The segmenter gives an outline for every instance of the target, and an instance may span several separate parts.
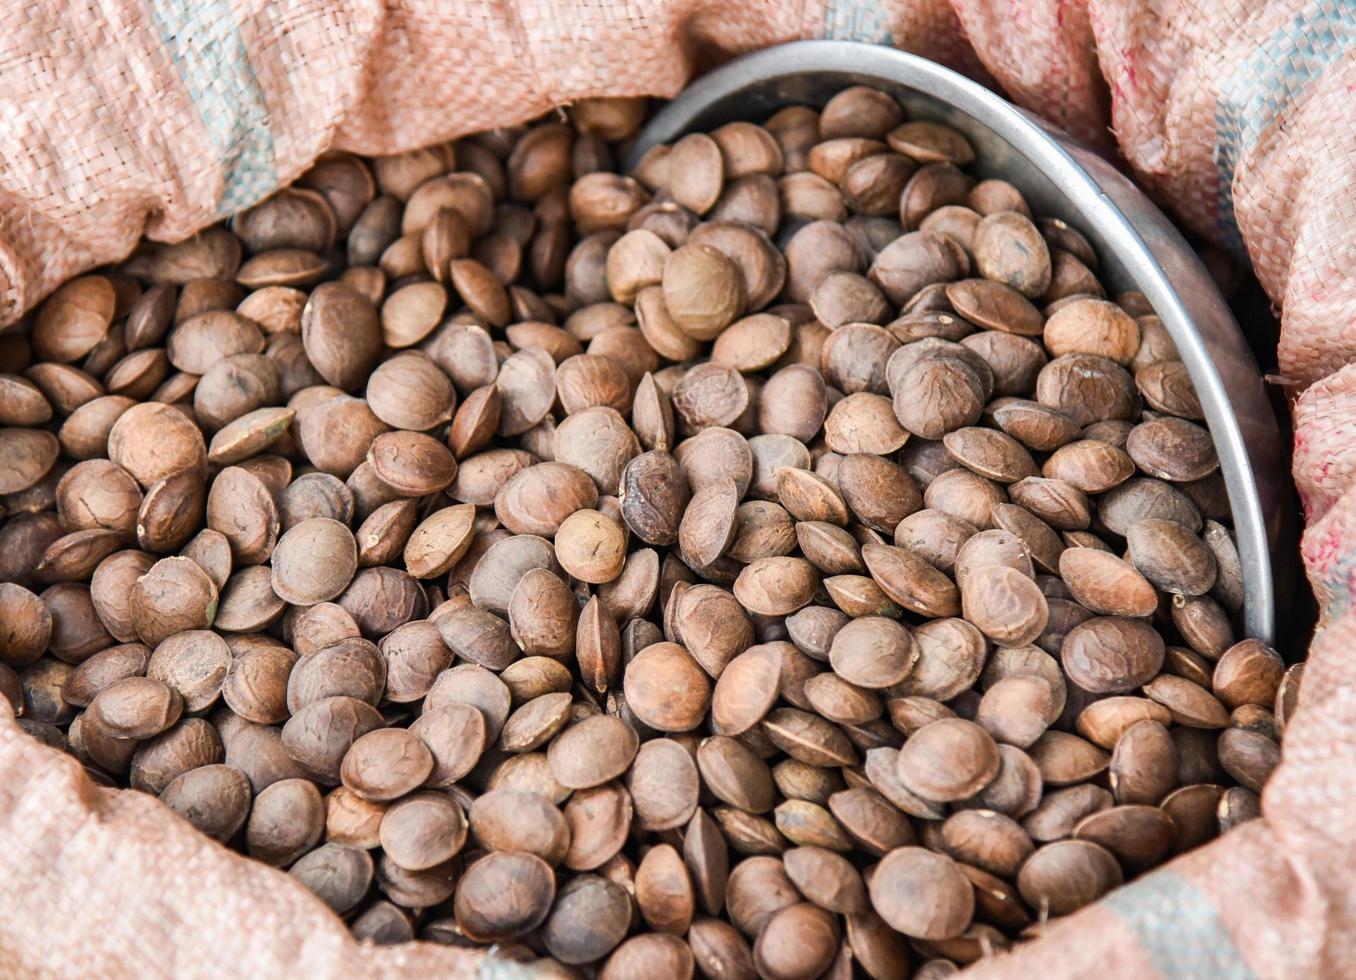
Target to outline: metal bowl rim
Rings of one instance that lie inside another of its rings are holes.
[[[650,120],[628,155],[628,170],[653,146],[682,136],[700,113],[754,85],[813,71],[875,77],[910,88],[957,109],[996,134],[1047,176],[1080,214],[1084,214],[1114,246],[1131,280],[1146,296],[1173,339],[1193,381],[1216,446],[1229,497],[1235,537],[1244,566],[1246,632],[1271,643],[1274,639],[1275,593],[1270,544],[1257,481],[1240,426],[1221,377],[1184,302],[1138,229],[1081,164],[1030,114],[976,82],[940,64],[897,49],[849,41],[813,40],[787,43],[744,55],[695,80]],[[1146,208],[1157,208],[1136,188]],[[1241,330],[1229,315],[1229,322],[1242,339]]]

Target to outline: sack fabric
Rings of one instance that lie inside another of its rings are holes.
[[[71,4],[45,0],[9,9],[0,43],[0,323],[12,323],[69,275],[128,254],[140,235],[173,241],[260,199],[330,147],[384,154],[524,120],[582,96],[676,94],[695,72],[742,52],[804,37],[892,43],[996,84],[1013,99],[1091,142],[1118,147],[1141,182],[1188,227],[1248,259],[1282,316],[1279,371],[1296,388],[1294,474],[1307,514],[1302,554],[1322,611],[1297,712],[1287,726],[1283,762],[1263,795],[1263,817],[1049,928],[1040,940],[971,968],[983,978],[1106,976],[1248,978],[1347,975],[1356,950],[1356,614],[1350,606],[1356,575],[1356,233],[1356,10],[1350,0],[588,0],[120,0]],[[357,944],[322,904],[289,878],[206,840],[146,795],[95,788],[73,760],[26,737],[7,714],[0,718],[0,967],[5,976],[532,976],[532,969],[426,943],[380,949]]]

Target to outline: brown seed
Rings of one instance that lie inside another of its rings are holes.
[[[91,719],[112,737],[122,739],[148,739],[164,731],[176,723],[183,709],[183,701],[175,690],[163,681],[147,677],[134,676],[113,682],[98,693],[90,703]]]
[[[410,532],[403,548],[404,561],[410,574],[419,579],[434,578],[448,572],[464,557],[471,546],[474,535],[475,507],[471,504],[457,504],[434,512]],[[359,530],[359,539],[363,538],[363,529]]]
[[[642,980],[647,977],[657,976],[670,977],[676,980],[692,980],[694,968],[693,952],[687,943],[675,936],[664,934],[640,934],[632,937],[617,947],[609,957],[598,975],[600,980]]]
[[[190,770],[175,778],[160,794],[160,800],[173,811],[191,823],[195,828],[221,842],[229,841],[244,823],[250,808],[252,795],[249,782],[241,771],[228,765],[216,764]]]
[[[565,858],[565,866],[573,870],[586,870],[598,868],[618,853],[629,834],[632,816],[632,807],[629,795],[623,787],[616,783],[607,783],[600,786],[575,792],[564,807],[564,814],[570,829],[570,847]]]
[[[680,743],[667,739],[655,739],[645,743],[636,756],[627,783],[641,828],[650,831],[670,830],[688,823],[696,809],[700,785],[697,767],[692,755]]]
[[[606,956],[625,938],[631,919],[631,900],[621,886],[600,876],[584,875],[570,880],[561,886],[550,914],[543,925],[543,941],[552,956],[565,964],[584,964],[594,962]]]
[[[499,788],[477,798],[469,813],[471,831],[481,846],[491,851],[516,851],[534,854],[554,866],[562,860],[568,848],[570,838],[567,824],[561,812],[548,800],[534,793]]]
[[[221,471],[213,481],[207,496],[206,517],[208,526],[224,535],[230,544],[233,560],[240,565],[260,564],[269,558],[277,542],[280,523],[276,502],[268,487],[258,475],[239,466],[232,466]]]
[[[350,745],[360,736],[381,726],[382,720],[375,708],[352,697],[338,696],[324,698],[307,705],[292,715],[282,730],[282,744],[288,755],[326,785],[338,785],[341,762]]]
[[[589,353],[569,357],[557,367],[556,377],[557,391],[563,410],[567,416],[592,408],[607,407],[620,412],[629,412],[632,406],[633,386],[630,378],[620,363],[605,355]]]
[[[812,599],[817,585],[817,577],[812,566],[802,559],[791,557],[770,557],[757,560],[746,566],[739,574],[733,588],[735,596],[749,611],[766,616],[783,616],[791,614],[805,605]]]
[[[926,725],[911,736],[900,751],[897,763],[897,773],[900,780],[909,790],[928,800],[947,802],[967,798],[978,792],[998,774],[1000,759],[997,746],[989,733],[975,723],[959,719],[942,719]]]
[[[377,367],[367,379],[366,396],[369,406],[377,417],[393,428],[420,431],[431,429],[450,418],[457,395],[449,378],[429,358],[411,353],[390,359]]]
[[[830,651],[830,662],[835,672],[850,683],[869,688],[885,688],[900,683],[908,676],[919,656],[918,645],[907,629],[894,620],[878,617],[866,617],[849,622],[835,635]]]
[[[1161,669],[1165,648],[1162,638],[1148,623],[1138,620],[1113,617],[1097,617],[1075,626],[1066,637],[1061,652],[1062,663],[1071,680],[1084,689],[1096,693],[1128,693],[1152,680]]]
[[[459,461],[487,446],[498,429],[501,421],[502,401],[498,388],[487,384],[472,391],[457,410],[449,431],[448,442],[453,454]]]
[[[1023,748],[1030,747],[1044,732],[1055,707],[1055,696],[1050,684],[1042,678],[1032,675],[1018,674],[1006,677],[989,687],[980,702],[975,721],[989,732],[998,741]]]
[[[1177,785],[1178,761],[1176,748],[1163,722],[1156,719],[1138,721],[1126,728],[1116,741],[1110,764],[1109,783],[1118,803],[1125,804],[1157,804]]]
[[[1139,722],[1149,720],[1165,725],[1171,723],[1171,713],[1161,705],[1146,698],[1127,696],[1109,696],[1092,702],[1079,713],[1076,725],[1079,734],[1103,748],[1112,749],[1123,734],[1131,727]]]
[[[148,490],[157,482],[183,470],[200,471],[206,464],[206,449],[201,432],[178,410],[156,403],[141,403],[122,413],[109,431],[108,444],[109,459],[131,474]]]
[[[1018,878],[1018,886],[1023,898],[1041,914],[1066,915],[1094,901],[1121,884],[1123,877],[1120,867],[1110,852],[1092,841],[1068,840],[1047,844],[1037,850],[1022,868]]]
[[[480,758],[494,731],[483,712],[475,705],[467,703],[446,703],[439,705],[426,701],[425,710],[410,726],[409,731],[423,741],[433,758],[433,769],[427,780],[429,786],[446,789],[470,772]],[[502,711],[506,716],[508,709],[506,691]],[[473,668],[475,665],[462,665],[462,668]],[[431,689],[429,697],[431,702],[434,694]]]
[[[1168,855],[1174,840],[1174,829],[1171,818],[1156,806],[1127,805],[1113,807],[1088,816],[1075,827],[1075,838],[1100,844],[1116,857],[1121,865],[1132,873],[1145,870],[1158,864]]]
[[[581,509],[570,515],[560,524],[555,537],[556,556],[563,569],[576,579],[595,584],[611,582],[621,574],[626,558],[626,537],[621,527],[611,519],[595,510]]]
[[[1260,794],[1264,785],[1280,761],[1280,748],[1276,741],[1264,734],[1239,728],[1229,728],[1220,735],[1218,746],[1220,764],[1229,775],[1245,788]]]
[[[382,817],[380,831],[381,845],[387,855],[400,866],[412,871],[426,870],[447,861],[459,852],[467,836],[467,821],[461,808],[450,796],[434,791],[424,791],[406,797],[390,807]]]
[[[627,701],[641,721],[660,731],[673,732],[689,731],[700,723],[709,705],[711,694],[711,683],[695,660],[680,646],[674,643],[658,643],[646,648],[627,665],[623,681]]]
[[[1120,485],[1134,473],[1134,463],[1123,451],[1109,444],[1094,440],[1083,440],[1064,445],[1048,458],[1042,468],[1042,475],[1048,479],[1062,480],[1087,493],[1101,493]]]
[[[1140,330],[1137,322],[1115,304],[1094,298],[1081,298],[1064,305],[1050,317],[1046,324],[1043,338],[1047,349],[1055,356],[1073,353],[1084,353],[1108,358],[1124,365],[1130,364],[1140,347]]]
[[[505,483],[494,498],[495,513],[506,527],[518,534],[554,535],[566,517],[578,510],[590,508],[597,504],[598,492],[591,478],[582,470],[564,463],[544,462],[523,469]]]
[[[737,266],[722,252],[710,245],[688,243],[672,252],[665,261],[662,277],[663,300],[668,314],[681,331],[698,340],[710,340],[715,338],[744,311],[746,299],[744,283]]]
[[[717,561],[733,541],[738,500],[738,490],[732,480],[724,479],[701,488],[693,495],[684,512],[678,527],[677,538],[681,552],[696,567],[706,567]],[[659,505],[667,510],[673,501],[660,499]],[[656,531],[655,536],[666,537],[666,532]]]
[[[1216,811],[1224,792],[1221,787],[1207,784],[1196,784],[1182,787],[1172,793],[1161,802],[1162,809],[1172,819],[1174,830],[1174,840],[1173,853],[1182,853],[1211,841],[1220,831]]]
[[[288,676],[287,706],[295,713],[303,707],[323,698],[340,695],[352,697],[374,705],[379,702],[385,683],[386,661],[378,649],[366,639],[346,638],[305,655],[298,660]]]
[[[0,624],[0,659],[15,666],[33,662],[46,650],[53,631],[53,617],[41,599],[22,586],[11,582],[2,582],[0,586]]]
[[[690,877],[680,855],[670,844],[659,844],[646,852],[635,872],[635,900],[649,927],[657,932],[681,935],[686,932],[694,914],[695,898]]]
[[[677,203],[698,214],[703,214],[716,204],[723,186],[724,167],[720,146],[712,137],[704,134],[690,134],[675,143],[666,163],[670,177],[668,189]]]
[[[221,687],[221,694],[227,705],[235,714],[248,721],[260,724],[274,724],[285,720],[289,714],[286,702],[287,679],[296,661],[296,655],[283,646],[257,646],[232,657]]]
[[[781,910],[772,915],[760,933],[754,951],[754,961],[760,976],[782,980],[808,980],[821,974],[833,961],[839,945],[839,928],[835,917],[815,905],[797,904]]]
[[[550,354],[540,348],[531,347],[516,352],[503,360],[494,383],[500,395],[500,411],[499,434],[505,436],[519,435],[542,421],[549,412],[555,396],[555,366]]]
[[[1259,641],[1246,639],[1228,648],[1220,657],[1213,672],[1213,693],[1230,710],[1246,704],[1269,705],[1277,702],[1285,674],[1284,663],[1276,652]]]
[[[945,289],[945,296],[957,313],[983,328],[1024,337],[1039,337],[1043,330],[1042,318],[1039,312],[1021,292],[1006,283],[987,279],[964,279],[947,285]]]
[[[336,912],[342,914],[356,906],[371,887],[374,871],[372,859],[364,850],[341,843],[327,843],[302,857],[289,869],[288,874],[298,879]]]
[[[751,400],[750,385],[734,368],[714,362],[706,362],[689,369],[671,390],[671,402],[677,416],[689,431],[710,427],[723,427],[733,425],[745,414]]]
[[[765,716],[775,701],[780,690],[781,672],[780,660],[769,647],[757,646],[749,649],[729,662],[717,680],[712,698],[711,711],[713,727],[720,734],[737,735],[749,730]]]
[[[989,639],[1002,646],[1023,646],[1033,641],[1045,630],[1049,613],[1045,597],[1032,579],[1012,568],[1000,565],[991,565],[976,569],[965,577],[962,595],[965,618],[981,630]]]
[[[1051,262],[1048,248],[1039,231],[1028,217],[1013,211],[1001,211],[987,215],[976,227],[973,250],[977,267],[986,278],[1006,284],[1028,297],[1039,297],[1048,289],[1051,278]]]
[[[283,600],[299,606],[307,606],[334,599],[347,588],[357,568],[357,550],[353,534],[343,523],[327,518],[315,518],[296,525],[279,539],[272,556],[272,588]]]
[[[730,592],[715,586],[696,585],[682,591],[673,608],[672,627],[691,655],[711,677],[719,678],[731,660],[754,643],[754,629],[746,613]]]
[[[1031,746],[1029,753],[1047,784],[1064,785],[1089,779],[1106,769],[1109,764],[1109,754],[1077,736],[1055,730],[1049,730]]]
[[[831,912],[846,914],[858,914],[868,910],[866,891],[859,873],[848,860],[835,852],[818,847],[798,847],[787,851],[782,857],[786,871],[791,880],[804,895],[821,908]]]
[[[187,558],[167,558],[159,561],[137,580],[132,589],[130,610],[133,624],[139,637],[149,645],[155,645],[179,632],[210,626],[215,616],[218,594],[216,586],[199,565]]]
[[[945,617],[959,612],[958,590],[948,577],[919,557],[906,549],[869,541],[862,549],[862,556],[871,575],[889,597],[903,607],[926,616]]]
[[[402,729],[387,728],[370,732],[357,738],[345,754],[341,766],[341,777],[345,786],[367,798],[383,802],[397,799],[422,785],[432,771],[434,762],[432,755],[418,736]]]
[[[1187,420],[1169,417],[1142,422],[1131,431],[1126,443],[1126,452],[1139,468],[1149,475],[1173,482],[1186,482],[1206,478],[1218,468],[1219,460],[1208,430]]]
[[[451,453],[443,444],[426,434],[404,431],[379,434],[371,443],[367,451],[366,460],[379,480],[400,494],[407,496],[422,496],[440,491],[450,485],[456,474],[457,464]]]
[[[1091,548],[1068,548],[1059,557],[1059,572],[1076,600],[1093,612],[1105,615],[1128,617],[1147,616],[1157,608],[1158,598],[1153,585],[1130,563],[1110,554]]]
[[[869,887],[872,904],[879,915],[893,928],[909,936],[920,939],[946,939],[960,934],[970,923],[974,909],[973,892],[968,881],[950,858],[916,847],[902,847],[886,855],[871,876]]]
[[[457,923],[466,935],[479,942],[502,941],[522,935],[536,928],[544,921],[554,900],[556,891],[554,877],[549,865],[534,855],[516,852],[501,851],[489,854],[473,863],[458,882],[454,901]]]
[[[246,829],[247,846],[251,856],[277,867],[287,866],[318,844],[325,829],[325,805],[315,785],[307,780],[285,779],[271,785],[257,795],[251,808]]]
[[[953,856],[966,863],[1002,877],[1014,877],[1034,848],[1032,842],[1020,825],[1007,816],[989,810],[975,809],[960,811],[946,820],[941,829],[943,840]]]
[[[63,684],[61,694],[63,700],[76,706],[87,707],[98,693],[111,684],[125,678],[144,675],[150,652],[144,645],[137,643],[127,643],[100,651],[76,667]]]
[[[1194,420],[1203,420],[1204,413],[1187,369],[1183,362],[1174,359],[1149,363],[1135,371],[1136,386],[1150,407],[1164,413]]]
[[[1203,595],[1214,586],[1216,579],[1216,563],[1214,554],[1208,546],[1188,528],[1174,521],[1151,518],[1134,523],[1126,531],[1130,560],[1148,580],[1163,591],[1176,595]]]
[[[547,752],[547,759],[553,776],[561,785],[574,789],[584,789],[600,785],[620,776],[631,766],[640,743],[633,729],[623,721],[610,715],[594,715],[572,725],[553,740]]]

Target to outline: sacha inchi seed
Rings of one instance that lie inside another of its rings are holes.
[[[798,105],[649,150],[630,175],[615,171],[647,113],[643,99],[585,99],[561,115],[383,159],[329,153],[295,183],[222,225],[66,283],[0,349],[0,687],[28,733],[74,754],[97,782],[150,792],[210,836],[291,874],[370,941],[494,945],[497,957],[551,957],[599,977],[871,975],[940,977],[1254,816],[1302,675],[1263,645],[1233,633],[1244,592],[1216,452],[1174,343],[1140,293],[1107,294],[1095,249],[1075,227],[1032,211],[1018,186],[969,175],[975,149],[959,130],[912,118],[884,93],[853,86],[818,109]]]

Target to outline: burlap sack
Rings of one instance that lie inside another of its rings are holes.
[[[1295,384],[1312,384],[1297,399],[1294,471],[1308,517],[1302,553],[1322,610],[1297,713],[1287,728],[1283,762],[1263,797],[1264,818],[1110,896],[1016,953],[974,966],[976,976],[1331,977],[1349,975],[1356,934],[1356,813],[1349,775],[1356,770],[1356,622],[1350,604],[1356,577],[1356,366],[1356,254],[1356,16],[1348,0],[1030,0],[1019,5],[1001,0],[394,0],[113,0],[88,10],[46,0],[6,17],[0,56],[0,322],[11,322],[69,274],[125,254],[141,233],[173,240],[258,199],[332,145],[365,153],[391,152],[522,119],[584,95],[676,93],[692,73],[742,51],[813,36],[894,44],[996,82],[1013,98],[1090,141],[1117,144],[1141,180],[1190,227],[1247,257],[1283,315],[1279,368]],[[6,713],[0,723],[0,974],[11,976],[527,975],[528,969],[423,944],[382,950],[359,947],[321,904],[284,876],[208,842],[143,794],[95,789],[72,760],[23,736]]]

